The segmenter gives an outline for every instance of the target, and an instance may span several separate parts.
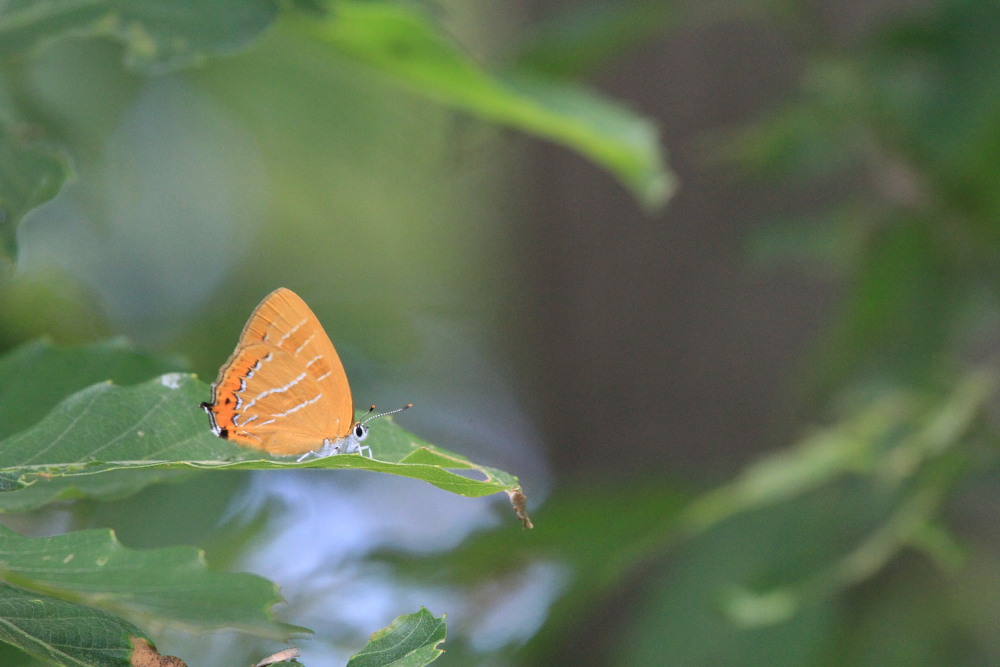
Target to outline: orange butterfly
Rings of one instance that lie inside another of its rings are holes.
[[[252,313],[241,334],[236,349],[221,369],[212,389],[212,401],[200,405],[208,413],[212,430],[217,436],[279,456],[299,455],[299,461],[312,457],[319,458],[337,454],[366,453],[372,457],[371,447],[360,444],[368,435],[367,422],[378,417],[399,412],[411,406],[372,416],[373,406],[365,420],[355,422],[353,404],[346,374],[335,348],[315,315],[304,301],[289,289],[279,288],[267,296]]]

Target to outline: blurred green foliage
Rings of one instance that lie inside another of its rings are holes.
[[[563,600],[574,601],[569,610],[556,603],[545,627],[515,654],[520,664],[819,665],[979,665],[1000,663],[1000,539],[996,404],[1000,274],[1000,112],[1000,54],[993,41],[1000,24],[1000,4],[954,0],[927,4],[879,20],[865,36],[845,38],[823,23],[803,2],[758,6],[746,14],[784,28],[806,58],[797,93],[750,125],[729,131],[715,154],[746,177],[791,188],[841,182],[841,196],[829,207],[795,219],[762,222],[747,246],[757,262],[835,277],[845,288],[826,333],[802,362],[797,390],[800,415],[825,426],[756,462],[730,483],[680,499],[632,485],[620,489],[592,483],[563,483],[535,519],[573,527],[559,538],[535,543],[512,556],[561,563],[574,573]],[[589,5],[585,16],[624,26],[623,8]],[[643,524],[637,535],[619,535],[611,552],[603,545],[609,520],[623,529],[634,521]],[[478,561],[497,534],[469,548]],[[539,57],[561,72],[567,68],[541,50]],[[571,41],[588,43],[574,31],[588,21],[572,22]],[[673,26],[679,17],[668,12],[655,20]],[[456,562],[456,581],[467,576]]]
[[[827,331],[802,364],[798,401],[802,418],[828,426],[751,465],[734,482],[692,497],[684,508],[664,511],[631,553],[636,565],[605,589],[611,604],[621,603],[616,591],[625,586],[638,605],[625,613],[612,647],[597,660],[574,647],[589,640],[576,625],[551,624],[529,643],[530,664],[552,664],[558,655],[576,656],[581,664],[760,665],[978,665],[999,663],[1000,555],[996,402],[1000,275],[1000,112],[1000,52],[995,47],[1000,4],[945,0],[884,16],[863,35],[847,38],[822,22],[805,3],[777,4],[757,16],[783,28],[806,57],[797,93],[754,123],[731,132],[718,155],[750,177],[790,188],[840,182],[838,201],[810,215],[761,225],[748,246],[756,260],[834,277],[846,287]],[[545,548],[543,557],[573,563],[577,549],[588,549],[590,536],[583,529],[571,546]],[[549,503],[580,503],[580,492],[563,487]],[[608,504],[594,499],[592,526],[599,526]],[[588,589],[587,572],[579,572],[570,593]]]
[[[258,139],[261,158],[248,150],[233,161],[254,177],[233,188],[234,200],[250,203],[260,159],[286,187],[276,208],[291,213],[287,226],[263,231],[261,244],[271,250],[304,218],[327,216],[328,202],[297,198],[298,187],[321,191],[329,181],[383,195],[337,209],[345,221],[376,219],[396,200],[432,219],[441,212],[441,191],[396,187],[398,181],[436,166],[421,140],[447,125],[429,109],[438,106],[562,143],[606,168],[649,207],[665,202],[672,188],[653,125],[572,80],[661,31],[737,15],[771,23],[796,41],[804,62],[795,94],[752,124],[733,130],[717,155],[748,176],[790,187],[840,182],[838,202],[801,218],[763,223],[748,245],[755,259],[835,276],[845,289],[828,330],[802,364],[798,403],[811,433],[750,465],[733,480],[709,491],[656,475],[624,485],[610,480],[564,480],[535,518],[540,527],[528,541],[510,525],[427,561],[383,554],[402,574],[467,589],[512,575],[532,563],[552,563],[568,575],[536,635],[485,659],[459,637],[448,641],[452,664],[507,660],[510,664],[975,665],[1000,663],[1000,552],[995,360],[1000,320],[1000,80],[1000,4],[970,0],[942,0],[879,19],[867,34],[846,38],[825,26],[806,3],[747,3],[693,13],[657,2],[591,4],[538,27],[499,63],[483,66],[448,37],[427,5],[400,1],[300,3],[277,22],[277,3],[188,3],[186,10],[210,7],[206,20],[155,21],[108,1],[73,13],[53,2],[23,0],[0,7],[0,238],[6,258],[17,257],[17,226],[29,211],[56,194],[72,163],[81,182],[102,180],[94,134],[111,130],[145,77],[249,48],[244,60],[222,61],[184,81],[197,92],[213,90]],[[278,126],[315,127],[316,114],[349,127],[372,106],[386,110],[380,133],[315,136]],[[345,154],[392,139],[412,150],[403,166],[388,152],[317,168],[316,155],[335,150]],[[142,169],[141,122],[125,137],[112,181]],[[346,276],[360,260],[341,249],[318,244],[298,264],[331,263]],[[273,105],[315,84],[321,112],[290,104],[275,115]],[[65,36],[111,37],[125,45],[109,59],[106,45],[57,44]],[[171,80],[147,99],[164,107],[191,92]],[[417,116],[421,131],[393,138],[400,116]],[[217,316],[206,312],[187,336],[207,338]],[[260,263],[244,262],[229,269],[251,283]],[[383,86],[397,86],[409,96],[405,112]],[[91,377],[86,368],[67,368],[63,384]],[[413,247],[436,245],[440,237],[413,232]],[[262,93],[245,85],[257,76],[275,83]],[[381,238],[383,253],[396,263],[408,261]],[[348,322],[369,345],[373,326]],[[86,77],[53,70],[75,60]],[[91,97],[72,87],[83,80],[99,84]],[[32,69],[48,52],[49,80]],[[455,245],[482,243],[484,237],[455,235]],[[239,128],[231,124],[227,141],[242,144]],[[255,222],[240,216],[234,229],[252,229]],[[207,246],[225,247],[225,230]],[[133,73],[118,72],[118,55]]]
[[[671,194],[671,181],[663,163],[655,128],[647,121],[569,82],[532,73],[528,68],[516,69],[497,77],[468,57],[435,23],[419,3],[339,0],[331,2],[323,19],[314,11],[304,12],[296,28],[332,46],[329,57],[348,56],[369,69],[369,75],[386,74],[419,95],[492,121],[539,135],[575,148],[613,172],[649,206],[661,206]],[[52,0],[23,0],[6,4],[0,11],[0,54],[10,62],[61,39],[83,35],[113,37],[124,45],[124,64],[144,75],[171,72],[205,60],[209,56],[239,50],[260,37],[277,16],[277,4],[272,0],[251,3],[223,1],[143,5],[109,2],[74,7]],[[30,128],[43,119],[14,89],[0,107],[0,155],[5,157],[6,178],[0,181],[0,221],[6,231],[6,255],[14,253],[14,230],[26,211],[56,194],[60,180],[68,175],[51,149],[39,141],[27,145],[10,130],[26,122]],[[8,87],[23,83],[15,76],[6,80]]]

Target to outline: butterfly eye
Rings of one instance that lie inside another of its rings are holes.
[[[368,427],[359,423],[355,425],[354,433],[356,437],[359,441],[365,439],[368,434]]]

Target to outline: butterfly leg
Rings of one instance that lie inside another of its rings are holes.
[[[368,458],[373,459],[373,455],[371,447],[367,445],[363,445],[358,447],[358,452],[364,457],[366,450]]]
[[[319,459],[340,453],[340,446],[330,442],[325,442],[321,448],[307,452],[298,458],[296,462],[301,462],[313,458]]]

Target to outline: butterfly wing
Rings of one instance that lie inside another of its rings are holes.
[[[213,388],[212,401],[203,406],[209,413],[214,432],[221,437],[277,455],[297,455],[321,448],[326,440],[337,440],[347,435],[353,427],[353,405],[345,371],[332,343],[314,314],[302,299],[292,291],[282,288],[269,294],[253,312],[243,330],[236,349],[221,370]]]

